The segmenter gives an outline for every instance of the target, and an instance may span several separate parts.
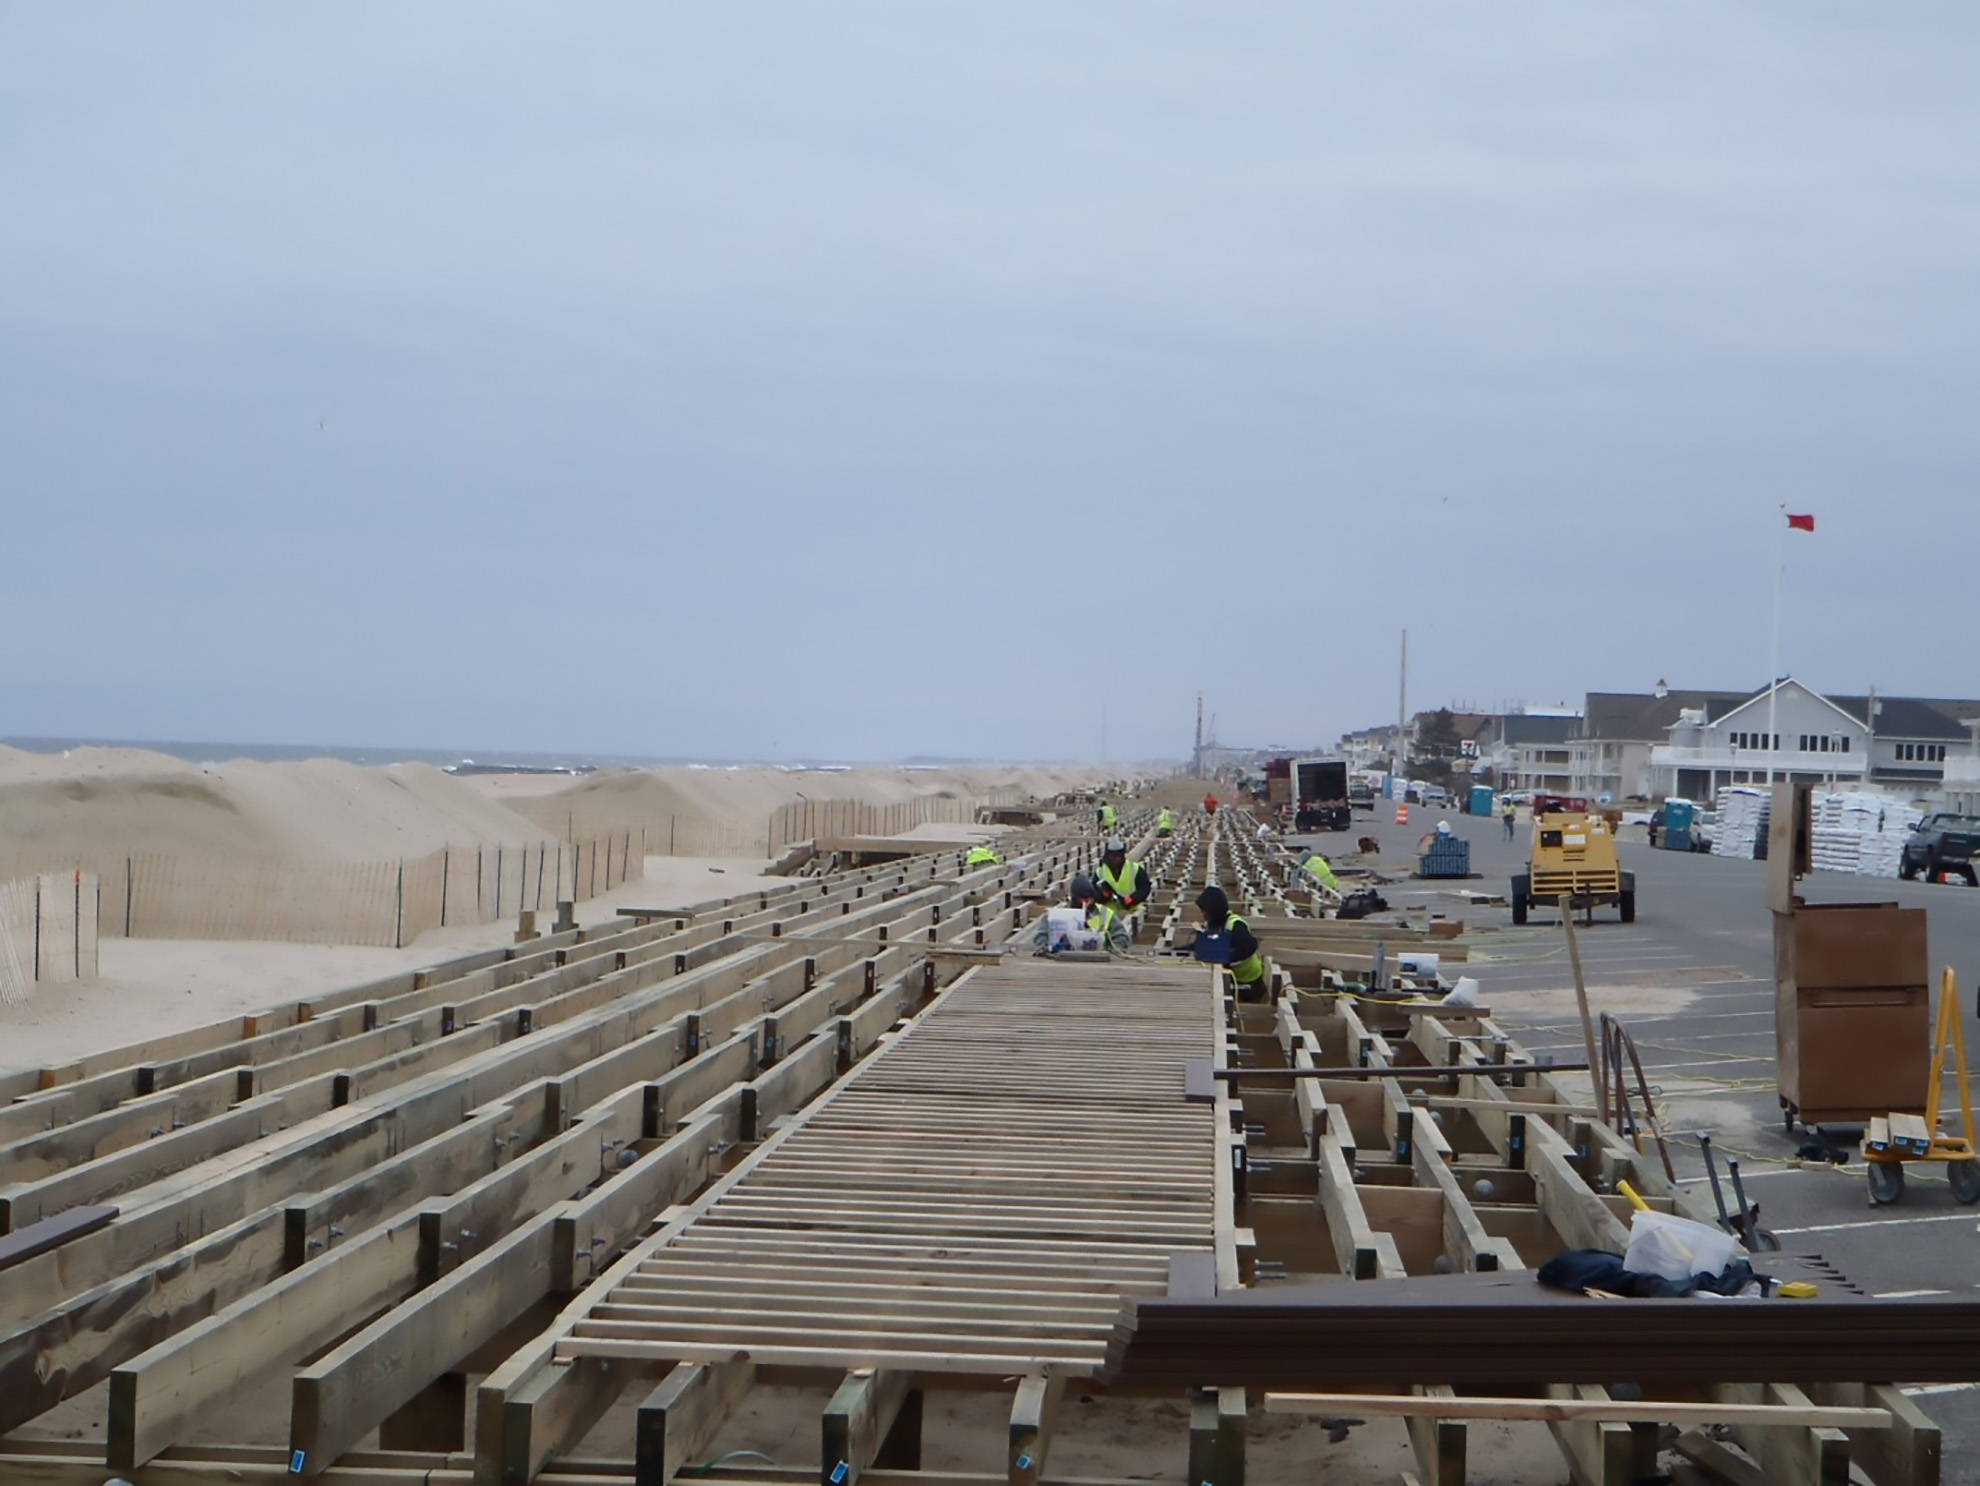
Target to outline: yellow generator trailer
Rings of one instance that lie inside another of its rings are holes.
[[[1608,821],[1596,814],[1550,812],[1536,817],[1528,870],[1512,879],[1511,906],[1513,924],[1526,924],[1531,906],[1556,906],[1565,916],[1580,909],[1591,917],[1595,906],[1617,906],[1624,924],[1635,919],[1635,874],[1620,869],[1614,835]]]

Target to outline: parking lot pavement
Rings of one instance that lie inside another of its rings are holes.
[[[1941,1174],[1913,1163],[1898,1204],[1871,1207],[1855,1128],[1816,1132],[1785,1129],[1775,1083],[1771,921],[1763,900],[1766,864],[1662,851],[1626,842],[1620,849],[1623,866],[1637,874],[1637,919],[1628,926],[1604,910],[1577,935],[1593,1013],[1614,1015],[1636,1041],[1679,1178],[1709,1191],[1695,1132],[1708,1130],[1721,1157],[1738,1158],[1749,1196],[1788,1251],[1822,1254],[1869,1293],[1974,1295],[1980,1288],[1980,1208],[1956,1205]],[[1480,1000],[1537,1055],[1578,1062],[1584,1049],[1565,938],[1557,915],[1536,910],[1534,921],[1514,929],[1508,908],[1465,905],[1452,888],[1506,894],[1511,874],[1524,866],[1530,827],[1523,820],[1510,844],[1497,821],[1411,810],[1408,825],[1397,825],[1391,805],[1374,816],[1358,815],[1351,836],[1376,836],[1384,863],[1399,866],[1413,857],[1415,843],[1442,818],[1471,844],[1473,880],[1447,883],[1399,880],[1381,889],[1392,903],[1428,906],[1465,921],[1471,961],[1450,968],[1480,981]],[[1931,966],[1954,966],[1966,1008],[1980,991],[1980,892],[1963,887],[1822,875],[1805,879],[1799,890],[1808,902],[1895,902],[1928,908]],[[1920,1390],[1920,1402],[1946,1432],[1943,1481],[1980,1486],[1980,1389],[1956,1386]],[[1949,1130],[1957,1131],[1958,1092],[1948,1083],[1944,1101]],[[1843,1165],[1799,1156],[1820,1147],[1845,1155]],[[1311,837],[1324,853],[1341,837]],[[1969,1040],[1980,1057],[1980,1032]]]

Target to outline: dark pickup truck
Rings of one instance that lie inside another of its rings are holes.
[[[1899,877],[1910,881],[1922,873],[1928,881],[1936,881],[1944,871],[1962,875],[1969,886],[1980,886],[1980,879],[1976,879],[1975,861],[1980,861],[1980,819],[1950,814],[1936,814],[1925,819],[1913,832],[1903,847],[1899,868]]]

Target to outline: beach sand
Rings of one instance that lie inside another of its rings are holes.
[[[198,764],[143,750],[87,748],[43,755],[0,746],[0,877],[113,861],[132,854],[243,856],[294,862],[386,861],[452,847],[511,845],[635,829],[674,815],[760,836],[768,814],[787,802],[855,799],[886,806],[929,794],[973,799],[999,790],[1046,796],[1106,777],[1099,769],[673,768],[604,771],[591,775],[450,775],[422,763],[368,767],[332,760]],[[506,922],[429,931],[398,949],[271,942],[102,938],[98,978],[82,982],[42,983],[20,1007],[0,1006],[0,1070],[57,1064],[93,1049],[125,1045],[510,942],[516,925]],[[644,876],[577,907],[580,923],[602,923],[623,906],[671,907],[739,894],[770,865],[758,857],[680,857],[646,856]],[[943,840],[996,834],[984,828],[930,824],[909,834]]]

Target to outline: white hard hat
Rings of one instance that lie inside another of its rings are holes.
[[[1440,820],[1436,828],[1439,833],[1448,834],[1452,831],[1448,820]]]

